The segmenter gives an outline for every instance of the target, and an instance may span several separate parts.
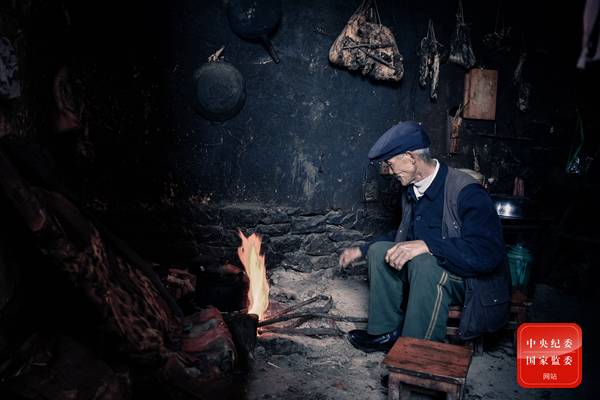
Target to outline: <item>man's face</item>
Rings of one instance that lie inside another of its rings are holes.
[[[407,186],[415,181],[416,173],[416,169],[414,156],[410,153],[403,153],[393,157],[390,159],[383,161],[383,164],[387,165],[387,173],[393,176],[400,181],[403,186]]]

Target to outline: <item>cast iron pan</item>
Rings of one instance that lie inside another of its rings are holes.
[[[224,62],[215,62],[213,63],[207,63],[198,68],[194,74],[196,103],[195,108],[203,117],[213,121],[224,121],[233,117],[241,110],[244,104],[246,96],[244,79],[241,73],[231,64]]]
[[[268,36],[278,25],[281,19],[281,0],[229,0],[227,7],[227,14],[232,30],[240,37],[251,40],[261,40],[275,63],[279,63],[279,58],[272,45]]]

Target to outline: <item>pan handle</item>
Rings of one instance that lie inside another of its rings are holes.
[[[260,39],[272,58],[275,63],[279,63],[280,59],[271,42],[269,38],[265,35],[262,35]]]

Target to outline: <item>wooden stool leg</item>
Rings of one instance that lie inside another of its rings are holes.
[[[399,400],[400,398],[400,389],[399,387],[400,383],[399,379],[394,373],[390,373],[388,380],[388,400]]]
[[[388,400],[410,400],[410,391],[406,385],[401,382],[399,376],[393,373],[390,373],[388,381]]]
[[[411,392],[407,384],[400,383],[399,388],[400,386],[400,400],[410,400],[411,394]]]
[[[462,386],[456,386],[455,388],[446,394],[446,400],[461,400],[463,396],[462,395]]]

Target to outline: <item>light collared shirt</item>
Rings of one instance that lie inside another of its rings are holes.
[[[435,178],[439,170],[440,165],[437,159],[434,159],[436,166],[434,172],[429,176],[425,178],[420,181],[413,183],[413,187],[414,193],[417,199],[417,200],[424,195],[425,191],[428,189]]]

